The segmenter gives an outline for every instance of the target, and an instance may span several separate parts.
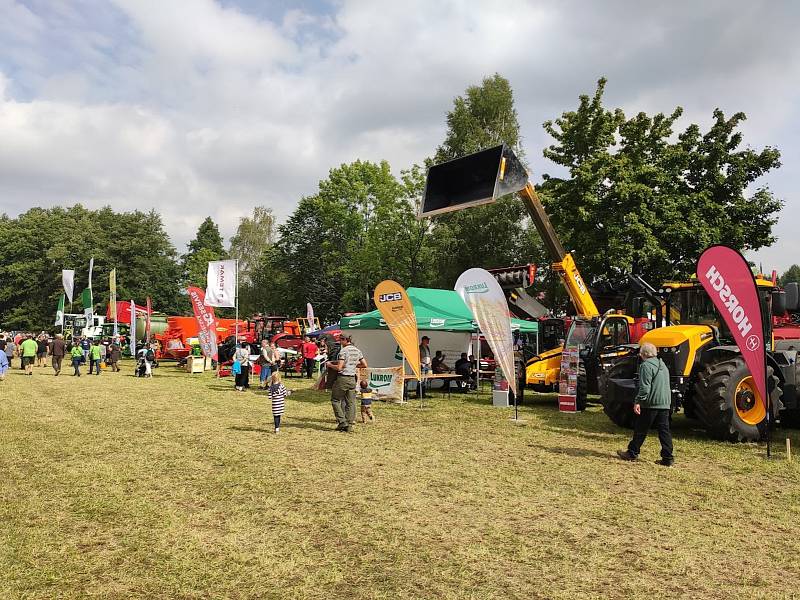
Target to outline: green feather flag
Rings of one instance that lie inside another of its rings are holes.
[[[64,326],[64,316],[65,296],[66,295],[62,294],[59,300],[57,310],[56,319],[54,324],[57,326],[59,325]]]
[[[84,313],[87,317],[93,314],[93,301],[92,292],[91,288],[85,288],[82,293],[82,304],[84,309]]]

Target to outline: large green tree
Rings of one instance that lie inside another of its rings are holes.
[[[188,308],[188,304],[179,293],[179,271],[176,252],[164,230],[160,216],[154,212],[117,213],[108,207],[91,211],[78,204],[68,208],[33,208],[13,219],[6,217],[0,218],[0,243],[4,249],[0,262],[0,326],[11,329],[52,329],[56,306],[62,291],[61,270],[67,268],[75,269],[75,310],[79,309],[79,293],[88,283],[88,267],[90,259],[94,256],[93,289],[96,312],[104,313],[108,297],[108,273],[115,267],[117,271],[117,293],[119,301],[132,299],[141,305],[150,295],[155,309],[174,314]]]
[[[461,272],[472,267],[494,268],[540,260],[542,256],[541,246],[537,237],[531,235],[531,225],[522,202],[514,195],[499,199],[496,203],[438,216],[433,222],[431,234],[436,272],[435,285],[450,289]],[[483,80],[482,85],[470,86],[463,96],[455,97],[452,110],[447,115],[447,131],[445,139],[436,152],[433,162],[439,163],[503,143],[508,144],[522,161],[525,157],[520,144],[519,125],[510,83],[503,76],[496,74]]]
[[[239,261],[239,273],[240,283],[250,283],[250,274],[264,252],[274,243],[275,231],[275,218],[271,208],[257,206],[253,208],[252,217],[241,217],[236,234],[230,239],[229,256]]]
[[[424,226],[417,221],[414,214],[424,179],[419,168],[404,172],[401,181],[394,177],[388,164],[357,161],[331,170],[328,177],[320,182],[317,194],[302,199],[293,214],[278,229],[278,239],[253,272],[253,287],[258,291],[256,305],[261,312],[282,312],[289,315],[304,314],[306,302],[311,302],[322,321],[335,321],[343,312],[370,310],[373,290],[377,282],[391,277],[408,286],[423,283],[427,268]]]
[[[227,257],[223,245],[223,239],[216,224],[209,215],[199,226],[195,237],[187,245],[187,253],[182,256],[183,281],[184,287],[191,285],[205,288],[207,272],[207,262],[222,259]]]
[[[693,123],[676,136],[673,129],[683,110],[679,107],[668,115],[660,113],[650,117],[642,112],[628,119],[621,109],[607,110],[602,102],[606,81],[601,79],[593,96],[581,95],[577,109],[543,125],[555,141],[543,154],[566,171],[567,177],[546,176],[542,189],[546,208],[568,247],[572,250],[587,282],[619,281],[625,271],[636,270],[655,283],[667,278],[689,276],[697,258],[707,245],[723,242],[741,250],[754,250],[774,243],[772,228],[782,204],[765,186],[753,187],[760,176],[780,166],[778,150],[769,147],[759,151],[742,146],[742,135],[737,129],[746,116],[739,112],[728,118],[718,109],[713,112],[713,125],[704,133]]]
[[[189,254],[195,253],[203,249],[207,249],[218,255],[224,255],[224,250],[223,239],[220,233],[217,225],[210,216],[207,216],[198,228],[195,238],[187,244]]]
[[[800,282],[800,265],[794,264],[788,268],[780,277],[778,282],[782,285],[792,282]]]
[[[240,312],[245,315],[252,314],[258,311],[258,299],[261,291],[255,286],[254,277],[255,270],[264,258],[265,254],[274,242],[275,234],[275,219],[271,207],[255,206],[251,217],[245,217],[241,218],[236,234],[231,238],[228,254],[230,258],[238,259],[239,289],[239,298]]]

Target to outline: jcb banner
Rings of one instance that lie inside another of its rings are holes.
[[[515,371],[513,341],[510,316],[504,292],[492,274],[483,269],[473,268],[466,271],[460,275],[455,285],[455,289],[463,299],[472,314],[494,355],[495,360],[502,370],[515,397],[515,402],[518,397],[517,382]]]
[[[221,261],[211,261],[208,263],[207,278],[207,287],[205,293],[205,300],[206,306],[228,307],[235,308],[237,300],[236,296],[237,284],[237,260],[223,260]]]
[[[359,369],[359,380],[366,380],[370,388],[373,392],[374,399],[387,401],[402,402],[403,398],[403,389],[404,377],[403,368],[401,367],[377,368],[369,368]]]
[[[390,280],[385,280],[377,285],[374,294],[374,301],[381,315],[393,336],[402,350],[406,360],[417,379],[421,379],[421,373],[418,332],[415,311],[405,289],[397,282]]]
[[[199,327],[198,337],[204,356],[209,357],[216,361],[218,360],[218,347],[216,333],[216,321],[213,309],[205,304],[205,295],[202,289],[195,287],[189,287],[187,291],[191,301],[194,312],[194,315]]]
[[[706,249],[697,261],[696,275],[726,323],[753,377],[754,383],[766,410],[769,410],[766,377],[766,349],[760,304],[755,279],[747,262],[738,251],[723,245],[716,245]]]

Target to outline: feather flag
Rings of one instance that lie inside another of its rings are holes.
[[[56,317],[54,325],[59,326],[64,326],[64,314],[65,298],[65,294],[62,294],[59,299]]]

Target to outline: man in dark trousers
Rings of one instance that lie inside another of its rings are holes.
[[[318,353],[318,346],[313,342],[309,336],[305,336],[303,345],[302,346],[302,351],[306,375],[307,378],[312,378],[313,373],[316,362],[315,359]]]
[[[641,364],[639,368],[639,386],[633,409],[637,416],[635,421],[633,438],[625,451],[617,451],[618,455],[622,460],[633,461],[638,459],[640,450],[650,428],[653,427],[657,430],[661,447],[661,460],[656,462],[663,466],[670,467],[674,464],[673,447],[670,429],[671,395],[669,370],[661,359],[657,358],[657,349],[652,343],[643,343],[640,349]]]
[[[337,431],[352,432],[356,417],[356,392],[357,368],[367,368],[367,362],[360,350],[352,344],[352,338],[347,334],[340,337],[341,348],[336,361],[329,361],[327,367],[334,369],[338,373],[332,389],[332,403],[334,415],[337,421]]]
[[[50,353],[52,357],[52,367],[55,372],[55,376],[59,375],[61,371],[62,363],[64,357],[66,353],[66,346],[62,334],[56,334],[50,346]]]

